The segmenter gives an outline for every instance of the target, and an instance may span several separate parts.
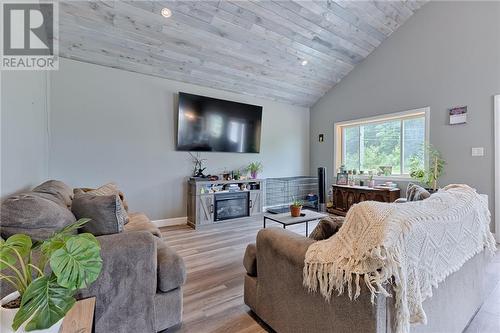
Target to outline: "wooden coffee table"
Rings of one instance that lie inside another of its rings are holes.
[[[278,214],[268,214],[264,215],[263,228],[266,228],[266,220],[270,220],[282,224],[284,230],[288,226],[302,223],[306,223],[306,236],[308,236],[308,222],[318,220],[329,216],[325,213],[321,213],[309,210],[303,210],[302,212],[305,216],[295,217],[291,216],[290,212]]]
[[[61,327],[58,333],[92,333],[94,313],[95,303],[95,297],[89,298],[77,301],[70,311],[66,315],[64,319]]]

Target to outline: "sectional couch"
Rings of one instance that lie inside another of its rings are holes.
[[[96,333],[158,332],[180,324],[182,320],[182,287],[187,277],[183,259],[161,239],[161,232],[144,213],[130,213],[128,222],[121,233],[98,236],[104,266],[99,277],[88,289],[81,291],[78,297],[83,298],[96,296],[96,304],[94,320]],[[0,225],[0,232],[3,239],[14,233],[25,233],[37,239],[46,236],[52,225],[58,227],[63,219],[74,219],[70,207],[74,191],[61,182],[51,181],[31,192],[27,192],[10,197],[2,202]],[[0,286],[0,296],[3,297],[12,291],[7,284],[3,283]]]
[[[321,332],[344,333],[362,332],[367,333],[394,333],[393,325],[394,307],[393,298],[378,295],[373,305],[370,299],[370,293],[363,283],[360,297],[352,302],[345,293],[334,297],[328,302],[318,293],[309,293],[303,285],[303,271],[305,255],[309,246],[314,240],[280,228],[268,228],[260,230],[257,236],[256,244],[250,244],[247,248],[243,262],[247,273],[244,278],[244,301],[257,316],[279,333],[317,333]],[[410,333],[460,333],[466,327],[498,280],[498,274],[491,271],[490,259],[484,250],[469,260],[456,272],[447,277],[434,291],[434,295],[422,303],[428,319],[428,325],[414,325]]]

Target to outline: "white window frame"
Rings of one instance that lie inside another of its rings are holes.
[[[342,146],[342,128],[364,124],[370,124],[384,122],[392,120],[398,120],[414,118],[423,115],[425,120],[425,135],[424,140],[426,144],[429,143],[430,131],[430,107],[424,107],[422,108],[414,109],[405,111],[386,114],[358,119],[334,123],[334,164],[335,175],[342,162],[342,155],[343,151]],[[400,175],[382,176],[374,176],[375,179],[400,180],[407,180],[411,179],[409,175],[405,174]],[[427,167],[427,155],[423,164]],[[403,150],[400,155],[403,156]]]

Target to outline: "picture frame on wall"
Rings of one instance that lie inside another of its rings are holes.
[[[346,173],[337,173],[337,177],[336,184],[339,185],[348,185],[348,174]]]
[[[466,124],[467,122],[467,106],[459,106],[461,107],[456,107],[449,109],[449,124],[451,125]]]

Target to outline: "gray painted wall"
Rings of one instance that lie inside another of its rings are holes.
[[[441,184],[456,183],[467,183],[490,196],[490,206],[493,211],[494,178],[493,123],[493,95],[500,93],[500,2],[432,2],[426,5],[335,87],[311,108],[311,171],[318,166],[329,166],[330,182],[333,178],[333,124],[336,122],[429,106],[431,110],[430,142],[440,150],[448,163]],[[468,105],[468,121],[466,125],[448,126],[447,108]],[[471,147],[485,147],[485,157],[471,157]],[[318,143],[317,136],[320,132],[327,134],[325,143]]]
[[[282,104],[246,96],[99,66],[65,59],[61,59],[59,71],[51,73],[50,148],[50,177],[60,179],[74,186],[98,186],[110,181],[116,181],[124,191],[132,211],[145,211],[152,219],[159,219],[186,216],[186,189],[185,182],[192,169],[188,153],[175,151],[175,99],[177,91],[182,91],[254,104],[263,105],[263,128],[260,154],[205,153],[201,156],[208,159],[208,173],[215,173],[245,166],[251,161],[262,161],[264,165],[263,177],[309,175],[309,109]]]
[[[19,71],[4,71],[0,73],[1,79],[1,156],[0,199],[14,193],[31,188],[46,179],[48,172],[47,121],[46,96],[47,72]]]

